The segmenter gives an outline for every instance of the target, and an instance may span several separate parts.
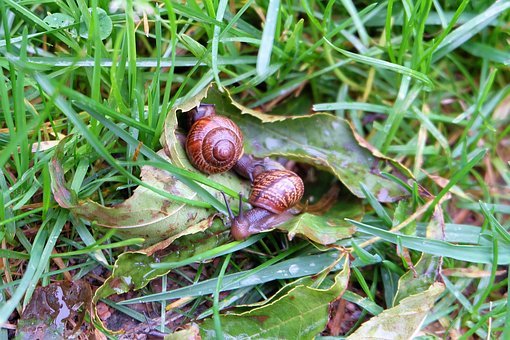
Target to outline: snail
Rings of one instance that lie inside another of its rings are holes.
[[[242,195],[240,195],[239,208],[239,215],[235,217],[223,193],[231,223],[231,232],[234,239],[239,240],[244,239],[253,234],[269,229],[287,220],[294,215],[289,209],[301,200],[304,192],[304,185],[300,177],[292,171],[279,169],[273,169],[259,172],[254,176],[251,193],[248,201],[254,208],[243,213],[242,206]],[[252,168],[254,169],[264,164],[264,160],[255,160],[259,163]],[[275,161],[266,162],[266,166],[272,167]]]
[[[205,173],[212,174],[228,171],[232,168],[243,154],[243,136],[238,126],[231,120],[225,117],[216,115],[214,104],[202,104],[195,109],[189,112],[189,125],[191,125],[187,136],[185,145],[188,157],[195,168]]]

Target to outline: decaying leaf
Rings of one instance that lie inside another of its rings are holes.
[[[37,287],[29,303],[23,312],[21,318],[18,323],[17,333],[17,337],[21,339],[46,339],[67,338],[80,328],[87,310],[90,310],[91,296],[92,294],[90,286],[85,281],[59,281],[44,287]]]
[[[323,244],[329,244],[350,236],[354,233],[355,228],[350,224],[342,220],[346,217],[353,219],[361,218],[363,213],[360,202],[356,201],[348,203],[344,203],[339,210],[331,209],[331,211],[336,211],[335,215],[326,217],[314,214],[308,213],[301,214],[275,227],[281,230],[289,232],[289,239],[291,239],[296,235],[300,235],[306,237],[315,242]],[[166,153],[173,163],[187,169],[193,169],[193,167],[186,157],[186,154],[179,138],[177,116],[179,111],[187,112],[199,105],[203,101],[208,91],[203,91],[197,95],[176,105],[169,113],[165,121],[164,132],[161,138],[161,143]],[[230,102],[237,107],[247,111],[254,115],[265,116],[236,103],[229,97],[221,95],[218,99],[222,103],[215,102],[216,105],[224,107]],[[228,116],[224,110],[218,110],[217,113]],[[279,117],[273,121],[281,120],[285,120],[285,117]],[[240,119],[249,118],[245,115],[240,117]]]
[[[360,188],[360,183],[364,184],[380,202],[392,202],[408,196],[408,192],[401,186],[381,175],[381,171],[388,165],[397,170],[397,174],[412,179],[411,173],[401,164],[382,155],[365,141],[361,141],[353,132],[351,127],[347,121],[333,115],[322,113],[292,117],[269,115],[248,109],[232,100],[224,90],[223,94],[213,86],[209,86],[193,98],[193,102],[198,102],[200,97],[204,103],[215,104],[218,113],[230,118],[238,124],[243,132],[245,139],[245,152],[261,157],[270,156],[280,156],[310,164],[318,168],[332,173],[355,195],[361,198],[365,197]]]
[[[96,290],[93,299],[94,305],[101,299],[114,294],[121,294],[133,290],[137,290],[143,288],[151,281],[156,278],[167,274],[171,269],[155,269],[151,267],[151,264],[162,262],[177,262],[201,253],[227,242],[229,233],[221,220],[215,219],[210,227],[203,231],[181,237],[177,239],[163,251],[155,253],[154,245],[146,249],[134,252],[127,252],[120,255],[115,263],[111,276],[107,278],[103,285]],[[103,322],[95,309],[94,314],[95,320],[101,323]]]
[[[311,339],[320,333],[325,327],[329,317],[328,312],[329,303],[341,297],[347,286],[349,278],[349,261],[345,260],[343,269],[336,275],[334,284],[325,289],[320,289],[313,286],[309,280],[304,280],[298,285],[292,284],[292,288],[284,287],[272,298],[262,305],[243,313],[232,313],[221,316],[222,331],[226,338],[275,339],[284,337],[288,339]],[[208,319],[200,325],[201,336],[205,339],[214,339],[216,334],[213,319]],[[322,276],[318,273],[317,277]]]
[[[437,277],[440,257],[429,254],[423,254],[415,266],[415,271],[409,270],[399,279],[398,290],[393,301],[393,305],[397,305],[401,300],[407,297],[423,291],[432,284],[434,283]]]
[[[113,207],[106,207],[89,199],[79,200],[76,194],[67,185],[64,178],[63,162],[65,139],[59,145],[56,150],[50,166],[50,172],[52,179],[52,189],[55,199],[61,206],[69,209],[76,215],[100,226],[117,229],[117,233],[125,237],[144,237],[147,244],[152,244],[166,239],[179,237],[191,233],[201,231],[197,228],[189,228],[207,219],[214,214],[215,210],[190,206],[180,202],[173,202],[147,188],[140,186],[135,189],[133,195],[125,201]],[[149,166],[143,166],[141,170],[141,180],[154,187],[185,198],[194,199],[197,194],[166,171]],[[229,172],[211,176],[212,180],[229,187],[239,192],[247,192],[247,188],[235,174]],[[222,199],[220,193],[207,187],[218,199]],[[162,150],[157,153],[163,158],[169,160]]]
[[[363,324],[357,331],[350,335],[347,339],[411,339],[415,333],[419,331],[423,321],[434,305],[435,301],[444,290],[444,285],[436,282],[423,292],[402,299],[398,305],[392,308],[386,310]]]

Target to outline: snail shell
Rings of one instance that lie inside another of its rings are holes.
[[[261,173],[254,178],[252,190],[249,199],[249,203],[256,207],[262,208],[276,214],[281,214],[301,200],[304,193],[304,186],[303,182],[299,176],[293,172],[288,170],[270,170]]]
[[[186,150],[189,158],[194,167],[205,173],[212,174],[227,171],[234,166],[243,153],[243,139],[242,134],[238,126],[231,120],[225,117],[212,115],[197,120],[192,126],[188,134],[186,142]]]

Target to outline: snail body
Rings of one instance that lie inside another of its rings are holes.
[[[233,216],[230,208],[227,203],[227,207],[231,220],[231,232],[234,239],[241,240],[253,234],[270,229],[275,226],[289,219],[294,215],[288,210],[301,200],[304,192],[304,186],[300,177],[292,171],[286,170],[269,170],[259,174],[254,178],[252,190],[248,201],[254,208],[245,212],[242,211],[242,202],[240,197],[239,212],[239,216]]]
[[[228,171],[232,168],[243,154],[243,136],[238,126],[231,120],[225,117],[216,115],[213,107],[209,105],[202,105],[205,109],[196,109],[192,114],[191,120],[192,124],[187,137],[185,145],[188,157],[195,168],[205,173],[212,174]]]
[[[293,217],[293,213],[286,211],[284,213],[278,214],[272,213],[262,208],[254,208],[245,212],[234,218],[233,217],[231,228],[231,234],[235,240],[243,240],[252,235],[272,228],[277,225],[282,223]]]
[[[283,165],[267,157],[265,158],[257,158],[251,155],[247,154],[243,154],[236,164],[233,169],[237,174],[243,177],[249,179],[252,183],[256,177],[263,172],[273,170],[285,170]]]

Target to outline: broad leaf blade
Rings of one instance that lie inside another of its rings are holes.
[[[364,184],[380,202],[393,202],[407,196],[408,192],[401,186],[381,175],[381,171],[387,171],[387,165],[397,168],[403,177],[410,177],[410,173],[401,165],[392,160],[385,158],[375,149],[369,149],[365,141],[360,142],[359,137],[354,134],[348,122],[333,115],[321,113],[293,117],[268,115],[246,108],[230,99],[225,101],[225,95],[212,87],[203,91],[200,95],[205,96],[204,102],[215,104],[217,112],[234,120],[240,127],[245,137],[245,152],[261,157],[270,156],[282,156],[312,165],[318,168],[332,173],[356,196],[363,198],[364,195],[360,187],[360,182]]]
[[[229,314],[221,316],[222,331],[226,337],[252,339],[281,338],[283,333],[287,339],[295,339],[312,338],[320,333],[324,329],[329,317],[328,311],[329,303],[342,296],[347,286],[349,278],[349,263],[345,260],[343,270],[336,275],[334,284],[327,289],[321,289],[313,288],[309,285],[299,285],[291,289],[283,295],[276,293],[277,299],[272,299],[262,306],[240,314]],[[208,319],[200,326],[202,335],[204,339],[215,338],[213,319]]]
[[[336,241],[350,237],[355,231],[351,224],[344,219],[347,218],[361,220],[364,213],[361,205],[357,201],[346,202],[342,201],[337,203],[324,214],[320,215],[311,214],[306,212],[298,215],[282,224],[277,226],[277,229],[287,231],[289,239],[292,240],[296,235],[303,236],[317,243],[325,245],[334,243]]]

